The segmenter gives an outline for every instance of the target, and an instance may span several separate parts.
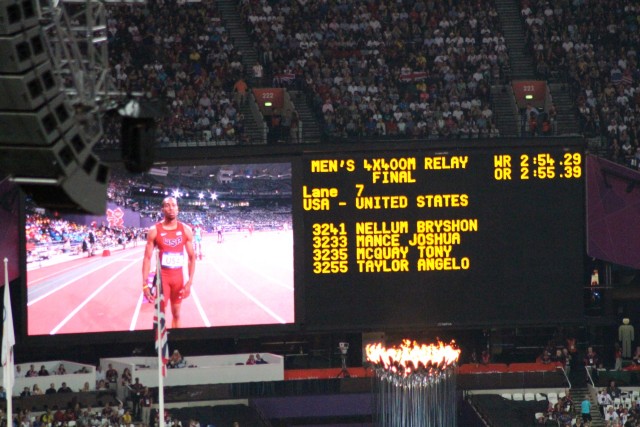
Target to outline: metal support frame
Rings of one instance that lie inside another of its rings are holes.
[[[47,37],[49,51],[55,72],[59,75],[66,97],[74,107],[77,118],[92,146],[102,135],[102,116],[107,109],[112,108],[115,99],[124,96],[115,90],[115,85],[109,71],[108,56],[106,12],[104,4],[96,0],[40,0],[40,12],[43,31]]]

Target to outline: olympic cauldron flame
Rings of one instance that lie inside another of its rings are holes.
[[[457,427],[455,365],[461,353],[453,341],[449,345],[439,341],[435,344],[419,344],[406,338],[399,347],[384,348],[380,343],[366,345],[367,360],[374,365],[374,420],[376,426],[385,427]]]
[[[435,344],[419,344],[415,341],[404,339],[401,345],[396,347],[386,348],[380,343],[366,345],[366,352],[367,360],[375,365],[375,366],[400,375],[409,375],[415,372],[436,373],[433,371],[442,371],[450,367],[458,361],[460,354],[460,350],[455,347],[455,343],[453,340],[449,345],[439,341]]]

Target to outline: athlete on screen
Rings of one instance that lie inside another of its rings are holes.
[[[143,285],[143,292],[146,299],[150,301],[155,300],[147,281],[150,272],[151,260],[155,248],[158,248],[163,293],[166,299],[170,300],[172,315],[172,328],[180,328],[180,312],[182,300],[189,296],[195,270],[195,255],[193,245],[193,233],[191,228],[177,219],[179,210],[175,197],[166,197],[162,203],[162,213],[165,219],[149,228],[147,235],[147,241],[145,249],[142,269]],[[188,278],[185,284],[183,272],[185,257],[185,251],[188,262]]]
[[[223,233],[223,229],[222,225],[218,224],[217,227],[217,243],[222,243],[224,240]]]
[[[200,225],[196,224],[193,231],[194,231],[194,246],[196,258],[202,260],[203,256],[202,247],[202,229]]]

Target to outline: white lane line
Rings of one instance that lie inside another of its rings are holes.
[[[258,275],[261,276],[272,283],[287,290],[292,291],[294,290],[292,286],[271,276],[266,274],[262,271],[257,269],[251,268],[250,269]],[[293,283],[293,278],[292,281]]]
[[[272,317],[280,323],[284,324],[287,322],[279,316],[264,304],[252,295],[239,285],[229,276],[223,271],[219,268],[217,264],[214,264],[214,268],[218,271],[220,275],[224,277],[229,283],[243,294]]]
[[[130,267],[134,264],[139,262],[139,260],[130,263],[129,265],[113,276],[99,287],[92,293],[79,305],[60,322],[50,333],[50,335],[54,335],[67,323],[85,306],[94,298],[105,288],[110,284],[123,273],[126,269]]]
[[[191,290],[191,295],[193,298],[197,308],[201,316],[206,327],[210,327],[211,323],[206,315],[199,298],[197,294],[193,288]]]
[[[136,306],[133,316],[131,321],[129,331],[134,331],[136,326],[143,300],[143,293],[141,292],[138,300]]]
[[[27,306],[30,306],[36,303],[71,284],[74,283],[80,279],[93,273],[109,265],[121,261],[119,260],[111,260],[106,263],[102,264],[95,268],[90,270],[82,275],[76,276],[71,280],[40,296],[31,300],[29,300]]]
[[[54,272],[50,274],[41,277],[37,279],[33,279],[28,281],[29,285],[32,285],[38,283],[47,279],[51,277],[55,277],[62,274],[66,273],[67,271],[74,270],[81,267],[82,266],[74,265]],[[37,270],[27,270],[27,275],[31,272]],[[93,261],[97,261],[97,258],[96,260]]]
[[[87,264],[75,264],[73,265],[53,272],[44,276],[34,279],[28,280],[28,285],[34,285],[50,278],[59,276],[67,272],[79,269]],[[126,257],[130,256],[130,254],[115,254],[113,258],[109,261],[115,262],[117,261],[128,260]],[[87,263],[94,263],[99,262],[100,257],[96,255],[96,258],[92,258],[84,257],[87,261]],[[32,272],[37,270],[28,270],[27,273]],[[58,265],[59,264],[52,264],[46,267]]]

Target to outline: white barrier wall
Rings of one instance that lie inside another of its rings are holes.
[[[35,362],[20,364],[16,364],[16,372],[19,365],[20,373],[16,373],[12,396],[19,396],[26,386],[31,390],[36,383],[45,392],[49,387],[52,382],[55,386],[56,390],[61,387],[62,383],[66,382],[67,386],[71,388],[73,392],[79,392],[84,386],[85,382],[89,383],[90,390],[95,390],[96,386],[96,375],[94,366],[81,364],[68,361],[49,361],[45,362]],[[49,376],[24,377],[32,364],[37,372],[44,365],[46,370],[49,372]],[[67,373],[66,375],[57,375],[55,374],[60,364],[63,364]],[[75,373],[83,368],[89,373]],[[0,370],[0,378],[2,378],[2,370]]]
[[[245,365],[250,353],[229,355],[185,357],[187,368],[167,369],[167,375],[164,379],[164,386],[178,386],[204,384],[236,383],[270,381],[284,381],[284,357],[267,353],[261,354],[262,358],[269,363],[256,365]],[[121,374],[126,366],[132,371],[132,379],[138,378],[143,385],[150,387],[158,387],[157,357],[127,357],[125,358],[111,358],[101,359],[101,365],[105,373],[109,363]]]

